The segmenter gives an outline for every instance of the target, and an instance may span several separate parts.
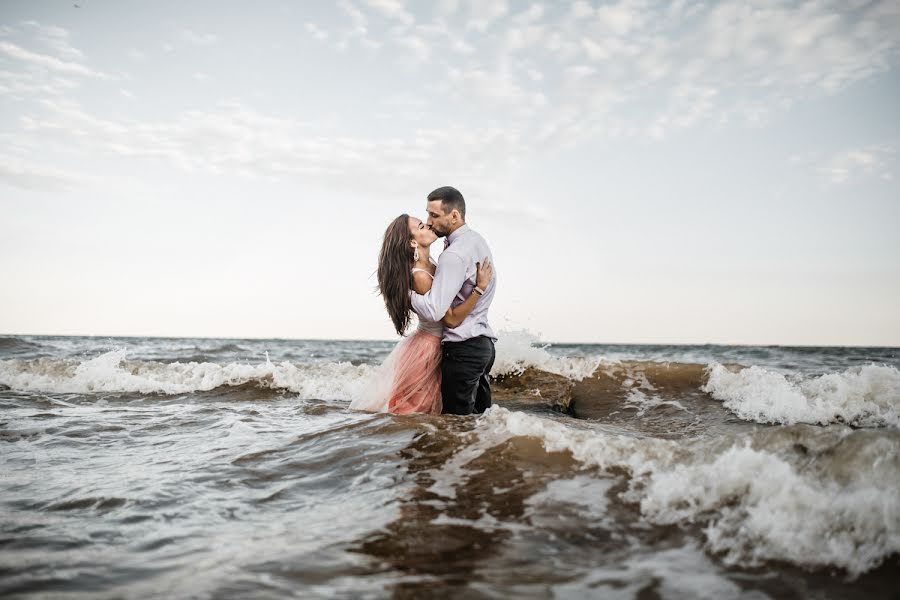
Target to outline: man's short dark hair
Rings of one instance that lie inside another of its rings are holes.
[[[458,210],[463,220],[465,220],[465,216],[466,210],[465,201],[461,193],[456,189],[450,186],[445,186],[436,189],[427,196],[427,201],[441,201],[442,210],[446,213],[448,213],[455,209]]]

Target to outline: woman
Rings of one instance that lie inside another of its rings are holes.
[[[440,395],[441,375],[441,341],[444,326],[457,327],[474,308],[480,295],[474,292],[461,304],[449,309],[440,322],[430,322],[419,316],[419,324],[415,332],[400,341],[382,365],[374,383],[366,391],[365,397],[356,398],[349,407],[354,409],[399,414],[419,413],[440,414],[442,408]],[[403,214],[396,218],[387,228],[380,253],[377,275],[379,291],[383,298],[390,317],[398,334],[404,336],[411,322],[412,307],[409,295],[410,289],[422,294],[430,291],[436,267],[430,256],[430,247],[437,238],[436,234],[419,219]],[[492,279],[492,267],[487,259],[476,265],[476,285],[483,290]]]

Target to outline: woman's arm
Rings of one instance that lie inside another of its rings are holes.
[[[458,327],[463,321],[472,311],[476,305],[478,300],[482,296],[474,290],[463,303],[455,307],[449,309],[441,320],[441,322],[444,326],[452,329]],[[486,256],[481,263],[476,263],[476,286],[484,291],[492,279],[493,275],[492,265]]]

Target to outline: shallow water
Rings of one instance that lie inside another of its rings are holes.
[[[502,336],[495,368],[495,408],[479,418],[374,415],[347,410],[349,401],[366,386],[392,343],[268,340],[0,337],[0,459],[4,482],[0,528],[0,591],[2,595],[99,598],[140,597],[653,598],[895,598],[900,574],[900,353],[895,349],[540,345],[522,331]]]

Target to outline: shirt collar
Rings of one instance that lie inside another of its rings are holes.
[[[459,238],[469,231],[468,224],[464,224],[454,231],[448,238],[449,243],[451,244]]]

